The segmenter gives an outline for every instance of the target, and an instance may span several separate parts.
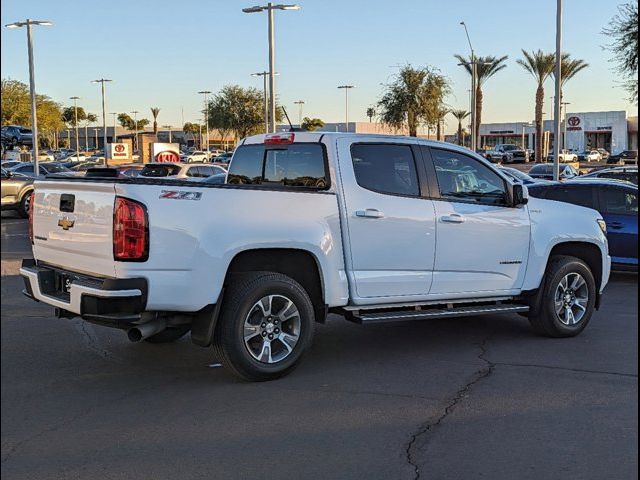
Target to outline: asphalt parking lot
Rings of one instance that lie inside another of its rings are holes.
[[[16,274],[17,259],[30,254],[25,221],[2,212],[2,306],[1,347],[2,381],[2,477],[14,479],[82,478],[331,479],[470,479],[638,478],[638,342],[637,275],[614,274],[600,310],[580,337],[569,339],[547,339],[533,335],[525,318],[512,314],[361,327],[334,316],[317,328],[314,346],[301,366],[288,377],[271,383],[243,384],[218,365],[211,350],[194,346],[187,337],[171,345],[129,344],[124,333],[73,320],[54,319],[51,309],[20,296],[21,281]]]

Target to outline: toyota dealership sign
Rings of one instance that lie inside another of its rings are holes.
[[[108,143],[108,158],[115,160],[128,160],[131,158],[130,151],[130,145],[127,143]]]

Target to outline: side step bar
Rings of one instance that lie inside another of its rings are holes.
[[[497,305],[468,306],[453,308],[414,310],[377,312],[373,313],[356,312],[346,317],[354,322],[365,325],[401,321],[420,320],[434,318],[457,317],[490,314],[516,313],[529,311],[529,306],[521,304],[501,304]]]

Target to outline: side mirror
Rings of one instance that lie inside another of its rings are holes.
[[[513,206],[518,207],[523,206],[527,204],[529,199],[528,191],[524,185],[520,184],[514,184],[512,191]]]

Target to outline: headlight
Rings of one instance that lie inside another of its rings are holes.
[[[606,235],[607,231],[607,227],[606,222],[602,219],[597,219],[597,222],[602,232]]]

